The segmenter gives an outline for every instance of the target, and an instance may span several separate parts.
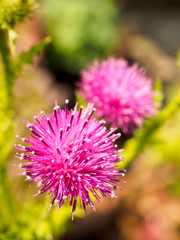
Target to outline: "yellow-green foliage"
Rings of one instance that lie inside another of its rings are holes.
[[[16,203],[15,197],[12,193],[6,172],[6,166],[13,143],[15,132],[14,134],[13,110],[13,106],[12,102],[13,98],[12,88],[16,78],[21,71],[24,64],[31,63],[32,58],[41,52],[51,40],[50,36],[46,38],[38,44],[32,47],[29,51],[21,53],[19,56],[12,58],[9,43],[10,38],[9,29],[0,29],[1,38],[0,39],[0,197],[1,201],[0,208],[0,239],[5,240],[10,240],[15,239],[20,240],[29,239],[27,240],[42,239],[53,239],[53,237],[66,230],[71,216],[70,212],[71,210],[69,206],[62,209],[60,214],[58,216],[54,207],[49,214],[48,212],[49,204],[49,200],[45,203],[28,204],[27,206],[21,203],[21,207]]]
[[[0,4],[0,11],[5,14],[6,18],[0,15],[1,21],[4,25],[0,25],[0,197],[1,201],[0,208],[0,239],[34,239],[36,231],[31,226],[36,223],[37,216],[33,217],[34,215],[32,214],[32,218],[30,222],[28,221],[27,214],[28,212],[26,210],[21,212],[19,207],[11,190],[10,184],[7,177],[6,168],[9,157],[10,152],[13,145],[14,135],[13,108],[13,94],[12,89],[15,79],[22,69],[22,66],[26,63],[31,63],[32,57],[36,55],[43,50],[46,45],[50,42],[50,38],[44,39],[41,43],[37,45],[32,47],[28,52],[24,52],[20,55],[16,57],[12,57],[11,53],[11,44],[9,31],[13,30],[8,28],[13,24],[20,20],[22,20],[21,17],[25,17],[25,11],[20,8],[23,2],[17,1],[1,1]],[[41,222],[45,225],[45,230],[42,231],[42,237],[37,236],[38,239],[44,239],[47,234],[48,230],[51,226],[47,220],[46,223]],[[9,6],[12,11],[11,13],[6,4],[10,4],[12,2],[12,5],[13,6]],[[13,3],[19,3],[19,8],[14,8],[18,5],[13,5]],[[35,209],[31,207],[32,213],[36,213]],[[7,13],[3,12],[4,8],[7,10]],[[28,238],[24,237],[28,233]],[[52,229],[48,231],[52,233]],[[12,14],[12,16],[7,15]],[[2,5],[3,9],[1,9]],[[17,11],[15,14],[15,10]]]
[[[0,27],[3,28],[11,27],[15,25],[17,23],[21,21],[28,15],[33,12],[34,6],[34,0],[0,0]]]
[[[144,148],[148,143],[156,143],[156,141],[153,137],[157,130],[165,123],[174,116],[175,113],[180,110],[180,97],[179,95],[152,119],[148,119],[145,123],[142,129],[138,129],[135,134],[135,136],[131,139],[127,141],[124,147],[125,150],[124,155],[125,158],[124,167],[133,161],[137,156]],[[120,167],[122,167],[122,164],[120,164]]]

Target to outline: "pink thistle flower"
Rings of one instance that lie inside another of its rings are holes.
[[[119,172],[116,165],[122,158],[118,156],[121,150],[117,151],[113,141],[120,137],[119,133],[111,135],[116,129],[105,130],[104,121],[98,121],[91,116],[95,110],[92,104],[88,104],[87,108],[82,111],[82,107],[77,112],[77,103],[73,110],[68,110],[68,100],[65,101],[65,110],[61,110],[56,102],[53,114],[46,116],[42,110],[38,117],[34,116],[36,122],[31,124],[27,121],[24,121],[31,132],[31,138],[26,137],[22,138],[17,135],[22,141],[30,145],[29,147],[18,145],[14,147],[23,153],[16,153],[16,157],[26,161],[19,165],[25,171],[19,175],[25,175],[27,180],[31,182],[39,182],[38,187],[42,187],[36,195],[39,195],[47,191],[50,191],[51,208],[54,203],[60,208],[68,197],[72,211],[72,219],[77,205],[77,200],[80,199],[80,207],[86,209],[86,205],[90,205],[94,209],[94,204],[89,193],[91,192],[96,199],[100,202],[100,194],[103,198],[108,195],[115,196],[114,189],[117,189],[116,183],[120,180],[116,177],[125,175]]]
[[[124,133],[132,133],[135,127],[140,127],[144,121],[144,117],[150,117],[154,115],[155,111],[153,104],[153,100],[152,81],[145,76],[143,69],[138,69],[137,63],[129,67],[127,61],[121,58],[119,59],[110,58],[106,61],[98,62],[96,59],[93,64],[81,72],[81,81],[78,85],[82,90],[83,95],[87,102],[92,102],[97,109],[96,113],[98,117],[103,118],[111,125],[120,127]]]

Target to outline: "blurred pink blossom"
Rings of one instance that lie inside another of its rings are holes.
[[[106,120],[108,124],[121,128],[124,133],[132,133],[135,127],[140,127],[144,121],[144,117],[151,117],[155,114],[155,109],[153,103],[153,96],[152,83],[151,79],[146,77],[143,69],[139,69],[137,63],[129,67],[126,60],[121,58],[119,59],[114,59],[112,57],[99,63],[96,59],[87,69],[81,72],[81,82],[78,84],[82,90],[83,95],[86,101],[94,104],[97,110],[96,112],[97,116]]]

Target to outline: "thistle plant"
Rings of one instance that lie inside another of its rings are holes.
[[[106,61],[96,62],[86,70],[81,73],[81,82],[79,86],[82,90],[84,97],[88,103],[87,107],[78,109],[80,98],[73,109],[68,110],[68,101],[65,102],[65,110],[61,109],[56,102],[54,112],[47,116],[42,110],[38,116],[34,116],[34,123],[24,122],[31,132],[29,137],[16,136],[23,141],[25,146],[18,144],[14,145],[17,150],[16,157],[21,163],[17,166],[23,169],[22,175],[26,177],[26,181],[37,182],[40,189],[36,195],[40,195],[49,191],[51,204],[49,208],[49,201],[41,203],[32,203],[25,207],[23,203],[18,203],[16,196],[12,193],[11,184],[7,174],[7,164],[14,141],[14,123],[12,119],[14,114],[13,105],[13,93],[12,89],[16,78],[21,72],[24,64],[31,63],[32,57],[40,53],[51,40],[47,37],[39,44],[32,47],[29,51],[16,55],[14,40],[16,36],[14,29],[15,24],[26,18],[34,10],[34,0],[28,0],[1,0],[0,5],[0,126],[0,197],[1,201],[0,208],[0,239],[4,240],[19,239],[52,239],[67,229],[67,222],[71,219],[69,208],[73,219],[74,211],[78,215],[79,206],[85,210],[89,205],[95,210],[95,202],[106,196],[116,197],[119,182],[123,182],[122,177],[124,173],[122,169],[134,160],[148,144],[153,142],[153,137],[160,127],[180,109],[180,100],[179,96],[157,113],[155,107],[159,100],[154,94],[159,91],[160,83],[157,89],[153,90],[152,81],[146,77],[144,72],[136,65],[129,66],[124,59],[115,60],[113,57]],[[117,128],[121,128],[125,135],[134,131],[134,135],[124,143],[124,153],[119,149],[115,142],[121,135],[116,132]],[[54,211],[53,205],[57,205],[60,210],[58,214]],[[98,120],[92,116],[97,107],[96,114],[100,119]],[[114,127],[109,128],[103,118]],[[123,164],[122,155],[126,157]],[[52,209],[49,213],[47,208]]]
[[[117,168],[117,163],[122,159],[118,155],[122,150],[116,151],[115,146],[113,142],[120,137],[119,133],[111,135],[116,129],[106,130],[103,120],[97,121],[94,117],[92,120],[92,115],[95,110],[92,104],[88,104],[87,108],[82,111],[82,107],[77,112],[77,103],[73,110],[68,111],[68,101],[66,100],[65,110],[61,110],[56,102],[53,114],[46,116],[42,110],[39,117],[34,116],[36,121],[33,125],[26,120],[26,125],[31,132],[31,139],[27,137],[23,138],[16,136],[24,142],[30,145],[27,147],[15,144],[15,148],[23,152],[17,153],[16,157],[27,162],[22,162],[19,166],[24,169],[23,175],[31,182],[40,182],[37,187],[42,187],[36,195],[39,195],[50,190],[51,202],[50,209],[54,203],[60,208],[69,196],[70,205],[72,208],[72,219],[79,198],[81,206],[86,210],[86,205],[90,205],[95,210],[94,204],[90,196],[91,192],[96,200],[100,201],[101,197],[109,195],[115,197],[114,189],[117,189],[116,183],[120,180],[116,177],[124,174],[119,172]]]
[[[17,56],[15,51],[15,36],[17,36],[14,30],[15,24],[25,19],[32,11],[34,7],[34,1],[22,1],[18,0],[12,1],[1,0],[0,3],[0,113],[1,111],[0,118],[0,197],[1,201],[0,208],[0,217],[1,221],[0,228],[0,239],[23,239],[23,226],[27,225],[23,219],[23,212],[21,215],[19,206],[12,191],[10,182],[7,175],[7,165],[14,140],[14,123],[12,119],[14,114],[13,103],[13,91],[12,91],[15,79],[20,73],[24,64],[30,62],[33,56],[37,55],[49,42],[49,38],[46,39],[38,45],[31,48],[28,52],[24,52]]]
[[[121,128],[124,133],[132,133],[136,127],[140,127],[143,123],[145,117],[151,117],[156,113],[155,107],[153,101],[153,97],[152,80],[146,77],[144,69],[139,69],[137,64],[131,65],[133,66],[128,66],[128,62],[124,59],[118,59],[110,58],[99,63],[96,59],[92,65],[88,66],[87,70],[83,70],[81,73],[81,80],[78,85],[80,86],[83,95],[86,101],[94,103],[94,104],[97,109],[97,116],[106,120],[108,124]]]
[[[15,61],[12,56],[12,51],[14,42],[12,40],[14,36],[12,33],[14,24],[22,20],[31,12],[32,8],[33,1],[29,1],[25,4],[24,2],[20,1],[8,1],[2,0],[0,3],[0,90],[0,130],[0,169],[0,197],[2,201],[0,208],[0,218],[2,219],[2,223],[0,229],[4,230],[10,222],[15,221],[15,216],[12,220],[12,214],[15,215],[16,209],[14,198],[10,189],[9,183],[6,172],[6,165],[12,145],[14,136],[14,124],[12,120],[13,114],[13,106],[12,102],[13,98],[12,89],[13,85],[17,72],[14,66]]]

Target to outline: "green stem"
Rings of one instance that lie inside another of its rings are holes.
[[[1,90],[4,95],[3,96],[0,102],[1,117],[0,118],[1,134],[1,138],[5,140],[4,142],[1,140],[0,147],[1,158],[0,161],[0,177],[1,191],[5,204],[6,205],[2,207],[7,207],[8,215],[14,219],[15,215],[16,209],[14,201],[14,197],[11,193],[7,175],[6,165],[10,151],[11,146],[10,145],[12,141],[13,135],[13,123],[11,119],[13,114],[12,99],[13,94],[12,93],[12,85],[14,77],[14,73],[12,65],[11,60],[10,52],[8,44],[8,30],[4,30],[0,29],[0,47],[1,65],[2,69],[1,70]]]
[[[9,223],[15,220],[16,216],[16,214],[15,214],[17,209],[16,208],[13,200],[14,198],[13,194],[12,193],[10,188],[9,183],[7,176],[6,167],[4,166],[2,167],[1,165],[0,172],[0,176],[1,188],[2,198],[2,202],[4,202],[5,203],[1,205],[1,209],[2,207],[5,208],[6,206],[6,215],[8,226],[9,224]]]
[[[7,94],[7,98],[9,99],[7,106],[12,108],[12,86],[14,77],[14,73],[11,62],[10,50],[8,44],[9,37],[8,30],[1,30],[0,28],[0,49],[2,64],[6,87]]]
[[[131,139],[127,141],[124,147],[125,151],[123,155],[125,159],[124,162],[119,164],[119,168],[121,169],[125,167],[134,160],[149,142],[153,134],[164,124],[170,119],[174,116],[174,115],[180,108],[180,96],[178,96],[170,103],[160,112],[156,115],[154,119],[148,119],[144,125],[143,129],[139,130],[137,130],[135,136]]]

